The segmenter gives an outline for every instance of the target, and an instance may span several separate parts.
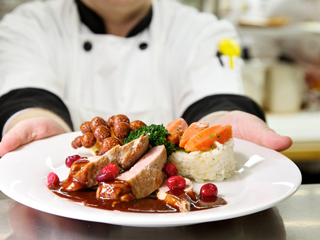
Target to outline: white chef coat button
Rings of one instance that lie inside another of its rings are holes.
[[[146,43],[141,43],[139,46],[139,47],[141,50],[145,50],[148,46],[148,44]]]
[[[88,41],[86,41],[83,45],[84,50],[86,51],[90,51],[92,48],[92,43]]]

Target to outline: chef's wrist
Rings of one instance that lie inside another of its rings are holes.
[[[23,120],[40,117],[47,117],[53,120],[60,125],[63,130],[67,133],[67,132],[71,132],[72,130],[68,124],[59,116],[51,111],[41,108],[28,108],[19,111],[12,115],[6,122],[2,130],[2,136],[8,132],[11,129],[19,122]]]

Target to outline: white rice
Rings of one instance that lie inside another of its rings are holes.
[[[230,138],[225,144],[220,144],[216,141],[217,148],[212,150],[203,152],[199,151],[192,152],[188,153],[181,151],[177,151],[171,154],[169,158],[169,162],[175,164],[181,176],[194,179],[197,182],[203,182],[207,180],[217,181],[221,181],[231,176],[235,171],[235,167],[236,163],[234,159],[234,139]]]

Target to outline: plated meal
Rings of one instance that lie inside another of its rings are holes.
[[[83,133],[79,131],[63,134],[33,142],[5,155],[0,160],[0,190],[6,195],[15,201],[27,206],[43,212],[72,219],[135,227],[165,227],[182,226],[229,219],[243,216],[261,211],[274,206],[291,196],[299,187],[301,183],[301,174],[295,163],[280,153],[253,143],[234,137],[230,138],[234,141],[234,157],[236,161],[235,173],[221,181],[215,180],[202,182],[198,182],[189,177],[193,184],[193,191],[199,195],[202,186],[206,183],[214,183],[218,188],[218,197],[225,199],[227,204],[222,206],[198,211],[165,213],[159,212],[140,212],[112,211],[84,206],[83,201],[77,203],[61,198],[48,189],[47,182],[47,177],[50,172],[57,174],[61,180],[67,179],[71,168],[66,167],[66,157],[77,155],[90,158],[92,154],[84,147],[74,149],[69,145],[74,139]],[[76,192],[86,191],[92,189],[84,189]],[[94,198],[96,193],[92,191]],[[153,140],[149,136],[149,141]]]
[[[106,120],[100,117],[96,117],[80,126],[81,135],[74,138],[70,145],[75,149],[84,148],[92,153],[93,157],[85,157],[78,155],[66,156],[65,167],[71,169],[65,179],[61,181],[55,172],[50,172],[47,178],[48,188],[58,196],[82,203],[86,206],[103,209],[127,212],[158,213],[187,212],[213,208],[228,204],[225,200],[219,196],[217,186],[212,183],[205,183],[205,181],[222,181],[234,174],[236,163],[234,159],[234,143],[231,126],[227,124],[212,126],[203,122],[194,122],[189,127],[184,119],[180,118],[170,123],[166,126],[153,124],[148,126],[140,120],[130,121],[127,116],[119,114]],[[196,192],[193,187],[193,182],[202,183],[200,191]]]

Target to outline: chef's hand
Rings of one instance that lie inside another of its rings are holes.
[[[4,135],[0,144],[0,157],[4,156],[7,153],[21,146],[34,141],[46,138],[52,136],[64,133],[66,132],[59,123],[52,119],[47,117],[38,117],[36,118],[27,119],[19,122]]]
[[[234,137],[243,139],[277,151],[282,151],[288,149],[292,145],[292,141],[290,137],[285,136],[281,136],[273,130],[269,128],[267,124],[259,118],[251,114],[245,112],[237,111],[232,111],[227,113],[217,120],[217,124],[224,124],[222,123],[230,124],[232,127]]]

